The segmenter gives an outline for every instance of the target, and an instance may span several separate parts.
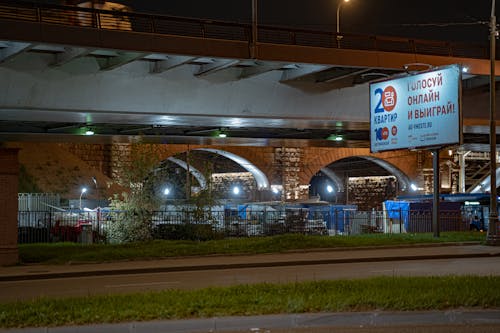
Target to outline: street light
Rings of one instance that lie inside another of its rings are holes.
[[[164,189],[163,193],[166,197],[167,196],[170,194],[170,190],[168,187]]]
[[[81,212],[82,209],[82,195],[87,192],[87,188],[83,187],[81,190],[81,192],[79,200],[79,208]]]
[[[336,16],[336,20],[337,26],[336,31],[337,35],[337,39],[339,42],[341,38],[342,40],[342,36],[339,35],[340,31],[340,10],[342,6],[345,3],[347,3],[351,0],[341,0],[338,5],[337,7]]]
[[[232,190],[233,194],[236,196],[238,196],[240,194],[240,190],[239,186],[234,186]]]
[[[99,203],[100,198],[99,195],[99,191],[96,177],[93,176],[92,179],[95,185],[97,196],[97,206],[100,207],[100,201]]]

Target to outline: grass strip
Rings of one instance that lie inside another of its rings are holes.
[[[417,278],[397,277],[381,277],[359,280],[344,280],[305,282],[301,283],[243,285],[221,288],[209,288],[191,291],[171,290],[138,294],[105,296],[90,296],[81,298],[47,299],[0,304],[0,326],[4,328],[23,327],[36,327],[91,324],[96,323],[113,323],[131,321],[163,320],[242,315],[256,315],[288,313],[335,312],[381,310],[404,311],[427,310],[441,310],[465,307],[470,308],[500,308],[500,277],[449,277],[421,277]]]
[[[20,263],[34,263],[65,264],[71,262],[107,262],[121,260],[133,260],[185,256],[194,256],[220,254],[248,254],[271,253],[319,248],[344,248],[370,246],[384,246],[450,242],[479,241],[484,241],[485,234],[477,232],[447,232],[441,234],[441,238],[434,238],[431,233],[415,234],[370,234],[351,236],[311,236],[292,234],[269,237],[242,238],[205,241],[179,241],[159,240],[142,243],[114,244],[98,244],[84,245],[73,243],[19,244]]]

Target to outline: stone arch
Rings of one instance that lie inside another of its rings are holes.
[[[248,160],[240,156],[230,152],[224,150],[212,148],[195,148],[194,150],[198,150],[205,151],[220,155],[224,157],[228,158],[238,164],[253,175],[257,184],[258,189],[267,189],[270,187],[268,178],[256,165],[252,163]]]
[[[324,174],[328,178],[333,182],[339,191],[343,191],[344,185],[342,179],[332,170],[328,166],[332,165],[347,158],[356,158],[365,160],[373,163],[377,165],[384,170],[389,174],[393,175],[397,180],[399,184],[399,188],[401,191],[405,191],[409,189],[411,182],[409,177],[402,171],[398,167],[383,159],[372,156],[366,155],[354,155],[340,158],[334,161],[329,163],[325,166],[318,170]],[[310,177],[309,184],[311,180],[316,175]]]
[[[373,156],[357,156],[364,159],[365,159],[374,163],[378,165],[389,172],[395,176],[397,180],[400,185],[400,190],[405,191],[410,187],[411,182],[408,176],[404,173],[398,168],[385,160],[377,158]]]
[[[341,178],[333,171],[332,170],[325,167],[326,168],[322,168],[320,171],[324,174],[334,183],[336,187],[338,192],[343,192],[345,187],[343,182]]]
[[[206,189],[207,185],[206,179],[202,173],[190,164],[188,169],[188,164],[184,161],[181,160],[174,157],[168,157],[166,160],[176,164],[182,168],[187,171],[189,168],[189,171],[195,178],[198,182],[200,186],[201,189]]]
[[[406,191],[409,187],[410,182],[408,177],[400,170],[389,162],[373,156],[357,155],[342,158],[330,163],[322,168],[310,179],[309,186],[309,193],[310,197],[318,197],[324,201],[346,204],[351,205],[355,205],[361,210],[369,210],[380,206],[384,200],[395,198],[402,191]]]
[[[372,159],[376,163],[396,176],[407,189],[410,184],[410,179],[418,177],[419,173],[418,168],[418,153],[410,151],[386,152],[374,154],[370,153],[370,150],[366,148],[339,148],[309,147],[304,156],[303,172],[301,174],[301,184],[309,184],[313,176],[323,168],[337,161],[351,157],[357,157],[367,159]]]

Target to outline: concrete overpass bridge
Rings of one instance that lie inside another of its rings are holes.
[[[307,140],[291,144],[338,147],[339,143],[325,140],[331,134],[343,136],[341,146],[368,147],[368,113],[367,82],[411,70],[428,68],[412,64],[435,66],[458,63],[469,71],[463,75],[464,98],[465,143],[485,143],[476,136],[488,115],[488,100],[485,90],[489,66],[487,46],[343,34],[339,41],[335,33],[266,26],[254,27],[250,24],[170,17],[51,5],[34,4],[2,0],[0,8],[0,58],[1,68],[0,131],[2,140],[23,139],[41,135],[47,140],[79,136],[81,128],[91,127],[97,135],[92,139],[102,142],[126,141],[134,135],[140,135],[153,142],[188,143],[212,143],[212,132],[223,129],[228,136],[223,143],[281,146],[290,140]],[[130,22],[124,31],[122,21]]]
[[[166,144],[176,151],[187,145],[245,156],[267,177],[264,187],[280,180],[286,198],[295,199],[308,195],[299,188],[309,185],[312,177],[335,161],[355,156],[363,156],[364,161],[379,162],[407,188],[410,178],[419,176],[424,183],[425,153],[405,152],[399,162],[390,161],[390,154],[372,156],[368,149],[369,132],[368,81],[434,66],[458,63],[468,70],[463,75],[464,144],[453,151],[482,151],[487,141],[489,52],[487,46],[356,35],[268,26],[141,14],[0,0],[0,140],[4,142],[23,142],[24,146],[37,142],[114,145],[136,142]],[[287,165],[276,180],[277,159]],[[270,153],[268,158],[258,157],[257,151]],[[222,132],[226,134],[225,138],[213,136]],[[6,161],[13,157],[5,150]],[[90,130],[96,135],[83,135]],[[12,174],[12,167],[3,172]],[[288,160],[279,159],[286,155]]]

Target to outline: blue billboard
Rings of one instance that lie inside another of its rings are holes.
[[[372,83],[369,88],[370,96],[370,147],[372,152],[378,152],[401,149],[413,149],[427,147],[440,147],[461,143],[461,70],[459,65],[452,65],[421,73]]]

